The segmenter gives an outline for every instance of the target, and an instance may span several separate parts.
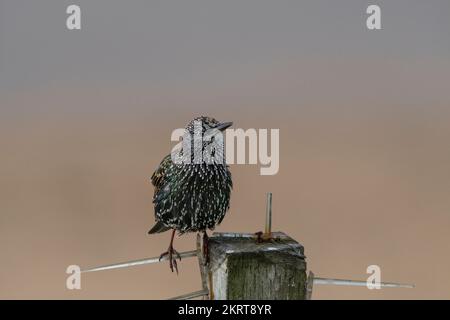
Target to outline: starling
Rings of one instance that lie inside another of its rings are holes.
[[[153,199],[156,223],[148,234],[159,233],[172,230],[170,243],[167,252],[163,253],[160,257],[168,256],[170,267],[173,273],[174,267],[178,274],[176,258],[181,259],[179,254],[173,247],[175,232],[178,231],[180,235],[189,232],[203,232],[203,240],[204,250],[207,238],[206,229],[212,229],[221,223],[229,207],[232,184],[231,174],[225,160],[224,144],[216,141],[223,141],[222,132],[233,124],[229,122],[221,123],[212,118],[203,116],[194,119],[187,125],[185,135],[183,139],[183,147],[174,151],[163,159],[150,179],[155,188]],[[185,146],[191,147],[192,152],[186,152]],[[202,158],[200,162],[196,157],[200,155]],[[200,143],[194,139],[200,137]]]

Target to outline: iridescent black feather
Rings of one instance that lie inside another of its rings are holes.
[[[214,228],[218,224],[220,224],[229,208],[232,185],[231,174],[225,160],[223,150],[216,150],[222,158],[221,163],[183,163],[174,163],[170,154],[163,159],[151,178],[152,182],[155,187],[154,198],[156,224],[148,233],[157,233],[166,231],[170,229],[175,229],[181,233],[203,231]],[[208,130],[214,128],[225,127],[214,119],[206,117],[200,117],[191,121],[186,128],[190,134],[194,134],[194,121],[201,121],[203,134]],[[206,143],[202,148],[206,147]]]

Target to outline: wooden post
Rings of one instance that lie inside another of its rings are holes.
[[[210,261],[208,269],[208,277],[209,297],[213,300],[232,300],[249,299],[253,300],[272,299],[294,300],[306,299],[306,264],[303,246],[282,232],[273,232],[272,236],[275,240],[257,243],[255,235],[251,234],[221,233],[214,233],[209,239],[208,246]]]
[[[311,300],[312,298],[313,289],[314,279],[314,273],[311,271],[309,271],[308,278],[307,277],[306,294],[306,300]]]

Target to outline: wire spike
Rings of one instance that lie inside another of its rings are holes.
[[[318,284],[319,285],[328,285],[349,286],[367,286],[367,281],[341,279],[322,278],[317,277],[313,278],[313,280],[314,285]],[[394,283],[382,282],[381,281],[380,286],[386,288],[413,288],[416,286],[413,284],[408,284]]]
[[[82,270],[81,273],[85,273],[92,272],[108,270],[137,266],[141,265],[157,263],[165,261],[168,259],[167,256],[161,258],[161,260],[159,256],[157,257],[149,258],[119,263],[90,268],[88,269]],[[180,257],[183,258],[193,257],[197,256],[197,250],[191,250],[193,251],[188,251],[180,253]]]

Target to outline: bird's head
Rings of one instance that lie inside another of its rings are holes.
[[[217,129],[215,130],[223,131],[228,128],[234,123],[230,122],[220,122],[213,118],[205,116],[199,116],[201,117],[197,117],[190,121],[186,128],[189,132],[189,133],[193,135],[197,126],[198,129],[201,124],[202,134],[202,135],[206,134],[208,131],[212,131],[212,129]]]
[[[233,122],[220,122],[213,118],[205,116],[200,116],[190,121],[186,128],[186,129],[189,134],[193,152],[191,154],[192,160],[197,154],[197,159],[201,158],[208,163],[218,163],[216,162],[224,163],[225,156],[224,155],[224,149],[222,132],[231,126]],[[199,143],[198,139],[202,139]]]

